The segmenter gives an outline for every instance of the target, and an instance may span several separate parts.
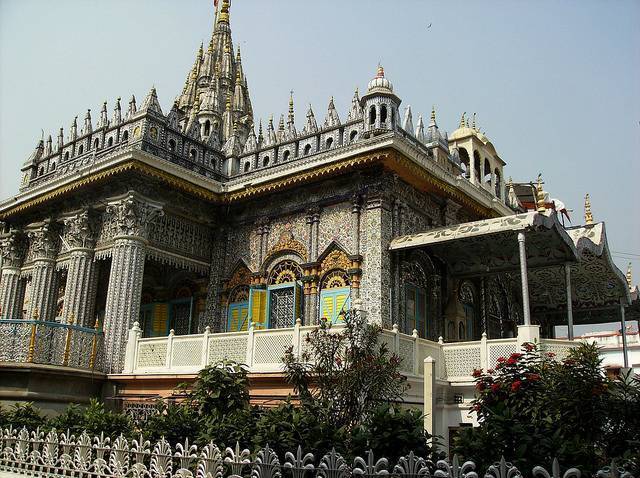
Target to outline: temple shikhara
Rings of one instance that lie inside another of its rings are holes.
[[[472,369],[490,367],[498,358],[520,350],[520,343],[532,341],[561,356],[573,345],[573,325],[628,320],[639,315],[637,291],[611,260],[604,222],[595,221],[586,197],[584,224],[565,227],[555,204],[532,165],[531,178],[512,182],[492,140],[477,128],[475,115],[464,115],[451,134],[440,128],[435,109],[427,105],[424,117],[411,111],[381,65],[362,75],[367,87],[355,92],[348,111],[338,111],[331,97],[325,111],[296,111],[292,95],[285,115],[262,122],[255,119],[240,50],[232,43],[229,0],[220,1],[211,36],[198,51],[183,87],[170,107],[163,107],[154,87],[141,102],[132,97],[74,119],[69,128],[40,140],[21,168],[22,180],[17,195],[0,202],[0,249],[2,256],[0,287],[0,371],[11,386],[0,401],[30,400],[54,408],[97,395],[140,414],[157,398],[170,396],[176,383],[192,379],[203,366],[226,358],[245,363],[250,369],[252,401],[267,404],[284,398],[290,391],[283,379],[281,358],[288,347],[301,352],[305,334],[324,318],[339,328],[345,310],[356,309],[386,329],[382,337],[400,358],[411,387],[404,401],[427,411],[426,428],[447,438],[450,430],[472,422],[468,405],[473,396]],[[568,338],[557,338],[557,326],[567,326]]]

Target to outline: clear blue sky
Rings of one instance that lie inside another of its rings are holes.
[[[640,1],[510,1],[480,2],[363,0],[359,1],[239,0],[232,2],[231,21],[235,44],[241,47],[256,118],[286,112],[290,89],[295,91],[297,122],[301,128],[308,102],[313,104],[317,119],[322,122],[331,94],[343,120],[356,85],[362,92],[380,60],[404,105],[412,105],[415,121],[419,112],[427,116],[433,103],[437,108],[439,126],[449,131],[455,129],[462,111],[478,113],[478,121],[507,163],[506,174],[518,181],[533,180],[540,171],[552,196],[562,199],[581,222],[584,193],[590,192],[595,220],[605,220],[612,250],[632,254],[637,279],[640,275],[640,156]],[[17,193],[20,165],[31,152],[43,129],[55,138],[60,125],[67,131],[75,114],[81,122],[88,107],[96,121],[102,101],[108,100],[110,112],[115,98],[121,96],[125,105],[133,92],[140,101],[154,83],[165,112],[179,92],[201,41],[208,42],[214,16],[211,0],[115,0],[107,1],[65,0],[0,0],[0,197],[5,198]],[[620,268],[626,270],[627,258],[614,256]]]

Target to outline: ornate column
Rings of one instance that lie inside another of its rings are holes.
[[[105,359],[107,371],[113,373],[121,373],[128,331],[134,322],[138,320],[145,260],[147,237],[149,223],[162,214],[162,205],[131,191],[125,195],[108,202],[106,213],[113,236],[112,259],[106,305],[104,326],[105,334]]]
[[[95,238],[88,211],[83,210],[61,219],[64,225],[62,238],[63,246],[70,253],[64,299],[63,314],[64,322],[69,323],[72,319],[75,324],[93,328],[95,322],[91,311],[93,287],[92,280],[94,265],[93,259]]]
[[[364,228],[367,232],[366,245],[364,252],[364,269],[362,277],[362,295],[364,300],[363,307],[367,312],[369,320],[380,324],[387,328],[391,328],[390,305],[390,295],[392,283],[389,247],[392,234],[392,213],[388,198],[381,192],[373,191],[367,196],[366,210],[364,217]]]
[[[355,194],[352,199],[351,220],[352,237],[354,241],[353,252],[354,255],[350,257],[352,262],[350,271],[351,287],[351,294],[352,304],[355,304],[355,301],[360,298],[361,266],[360,248],[361,249],[360,241],[361,197],[357,194]]]
[[[0,318],[5,319],[16,319],[21,318],[23,292],[23,284],[20,278],[21,265],[24,258],[25,246],[23,239],[19,231],[10,229],[9,233],[0,238],[0,254],[2,258],[2,267],[0,271]]]
[[[53,230],[53,224],[49,221],[37,225],[28,231],[28,235],[30,242],[30,249],[33,260],[33,269],[31,283],[31,309],[27,313],[27,318],[36,318],[46,321],[53,320],[56,296],[55,283],[55,258],[57,254],[58,246],[57,237]]]

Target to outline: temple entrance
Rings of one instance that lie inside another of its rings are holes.
[[[206,294],[206,279],[203,275],[190,271],[182,270],[170,265],[164,264],[151,260],[147,260],[145,266],[142,291],[139,322],[144,337],[167,336],[172,329],[176,335],[184,335],[197,333],[200,315],[204,313]]]

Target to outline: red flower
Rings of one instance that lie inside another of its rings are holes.
[[[498,383],[494,383],[491,385],[491,389],[494,393],[495,392],[499,391],[500,387],[500,384]]]
[[[499,357],[497,360],[498,363],[502,363],[506,361],[505,357]]]
[[[485,390],[485,386],[484,382],[477,382],[475,387],[476,389],[477,390],[481,392]]]
[[[513,365],[517,363],[517,360],[511,357],[505,362],[509,365]]]
[[[530,352],[534,350],[535,349],[535,345],[531,343],[524,343],[523,346],[527,352]]]
[[[511,388],[512,392],[517,392],[520,388],[522,384],[523,383],[519,380],[515,380],[511,385]]]
[[[509,357],[511,358],[515,360],[516,360],[522,357],[524,355],[520,353],[514,353]]]
[[[491,368],[487,370],[488,375],[489,374],[493,374],[494,373],[494,369],[491,369]]]
[[[480,405],[479,404],[475,404],[473,407],[473,410],[477,412],[481,409]]]
[[[480,369],[474,369],[472,373],[472,376],[475,377],[480,377],[482,374],[482,370]]]
[[[539,374],[531,373],[527,375],[527,379],[530,381],[536,381],[540,380],[540,376]]]
[[[546,357],[553,358],[557,355],[555,353],[549,352],[546,355],[548,356]]]

